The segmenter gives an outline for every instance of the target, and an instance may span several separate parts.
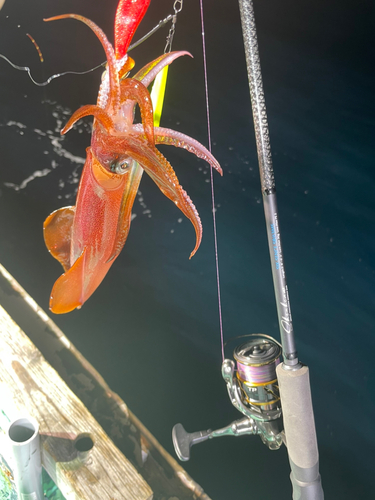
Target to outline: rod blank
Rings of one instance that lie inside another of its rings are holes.
[[[278,224],[278,218],[275,183],[265,99],[264,94],[259,54],[253,5],[252,0],[239,0],[241,19],[252,108],[262,191],[270,253],[281,341],[283,348],[284,362],[289,365],[298,365],[298,357],[295,344],[294,333],[290,309],[288,289],[283,261],[283,257],[280,234]]]

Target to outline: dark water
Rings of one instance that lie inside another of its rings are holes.
[[[310,367],[323,482],[327,499],[370,499],[373,493],[374,419],[374,191],[374,4],[369,1],[269,1],[255,3],[286,265],[297,343],[302,361]],[[81,310],[53,319],[171,453],[171,426],[181,421],[189,431],[224,426],[240,415],[231,407],[220,373],[220,352],[209,181],[206,166],[184,151],[166,149],[165,153],[201,214],[205,234],[200,250],[191,261],[187,260],[195,240],[191,225],[145,175],[134,207],[135,217],[127,244],[102,285]],[[44,248],[41,229],[44,218],[53,210],[73,203],[76,183],[90,138],[89,127],[82,124],[60,141],[58,131],[71,112],[81,105],[95,102],[101,72],[80,76],[66,76],[41,89],[33,85],[27,77],[0,60],[0,194],[0,260],[43,308],[47,308],[50,289],[62,270]],[[215,177],[224,331],[225,338],[252,332],[263,332],[278,338],[277,324],[264,221],[237,2],[205,2],[207,48],[213,151],[225,170],[224,178]],[[88,29],[72,19],[44,25],[41,18],[72,11],[88,16],[110,35],[117,1],[63,0],[58,2],[7,0],[0,14],[0,52],[19,65],[28,65],[39,82],[56,72],[88,69],[103,60],[103,50]],[[218,439],[195,447],[186,468],[214,500],[238,498],[291,499],[287,451],[270,452],[256,437]],[[189,49],[195,58],[175,61],[170,72],[162,125],[183,131],[207,144],[198,0],[186,2],[177,26],[174,49]],[[166,29],[133,53],[138,68],[163,51]],[[139,33],[144,32],[172,10],[172,0],[154,0]],[[30,33],[40,46],[46,61],[42,64],[26,33]]]

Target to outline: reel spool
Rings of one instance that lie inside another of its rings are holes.
[[[236,375],[238,384],[241,390],[241,399],[244,405],[257,412],[269,411],[280,407],[280,399],[276,373],[276,367],[280,362],[280,357],[282,353],[281,347],[275,340],[268,336],[261,334],[253,334],[250,339],[235,348],[233,354],[237,366]]]

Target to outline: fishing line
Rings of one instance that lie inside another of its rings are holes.
[[[165,51],[166,52],[168,46],[170,52],[174,33],[177,15],[182,9],[183,0],[175,0],[174,7],[174,14],[169,15],[158,23],[158,24],[139,40],[128,47],[128,52],[135,48],[141,44],[167,23],[172,20],[172,26],[167,39]],[[107,63],[106,61],[88,70],[82,71],[67,71],[53,75],[43,82],[38,82],[32,77],[30,68],[26,66],[21,66],[17,65],[11,61],[4,55],[0,53],[0,57],[10,64],[14,69],[27,72],[29,77],[34,84],[41,87],[48,85],[52,80],[69,74],[76,75],[83,75],[97,70],[97,69],[105,67]],[[26,34],[35,46],[42,63],[43,61],[43,57],[39,47],[34,39],[30,34]]]
[[[216,271],[217,287],[218,298],[219,320],[221,347],[222,356],[223,362],[225,358],[224,351],[224,346],[223,323],[222,317],[221,294],[220,280],[219,265],[218,252],[217,229],[216,225],[215,202],[213,170],[213,169],[211,165],[210,169],[211,183],[212,213],[213,219],[214,238],[215,258]],[[203,59],[204,70],[205,88],[206,109],[207,117],[207,124],[209,151],[212,152],[211,139],[210,114],[209,107],[208,84],[206,54],[205,33],[203,7],[203,0],[200,0],[200,9],[201,21],[202,37]]]
[[[163,26],[168,22],[174,18],[174,15],[170,14],[163,20],[159,21],[159,23],[145,35],[140,39],[129,46],[128,51],[128,52],[138,46],[146,40]]]
[[[27,72],[29,77],[34,84],[41,87],[48,85],[53,79],[70,74],[79,75],[83,75],[94,71],[106,65],[106,62],[104,62],[95,67],[85,71],[80,72],[72,71],[68,71],[61,73],[55,74],[50,77],[44,82],[38,82],[32,77],[30,68],[26,66],[19,66],[15,64],[2,54],[0,54],[0,57],[10,64],[13,68],[18,70]]]

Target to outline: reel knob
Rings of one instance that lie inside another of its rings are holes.
[[[181,423],[177,423],[173,428],[172,433],[172,438],[176,454],[181,461],[188,461],[190,458],[190,449],[192,445],[205,441],[209,438],[212,433],[210,429],[205,431],[201,431],[190,433],[186,431]]]
[[[225,436],[238,436],[248,434],[259,434],[259,430],[254,421],[250,418],[245,417],[244,419],[237,420],[222,428],[213,431],[209,429],[205,431],[201,431],[192,433],[188,433],[180,423],[176,424],[173,428],[172,433],[172,437],[175,450],[178,457],[181,461],[188,461],[190,458],[190,449],[193,444],[196,444],[207,440],[213,438]]]

